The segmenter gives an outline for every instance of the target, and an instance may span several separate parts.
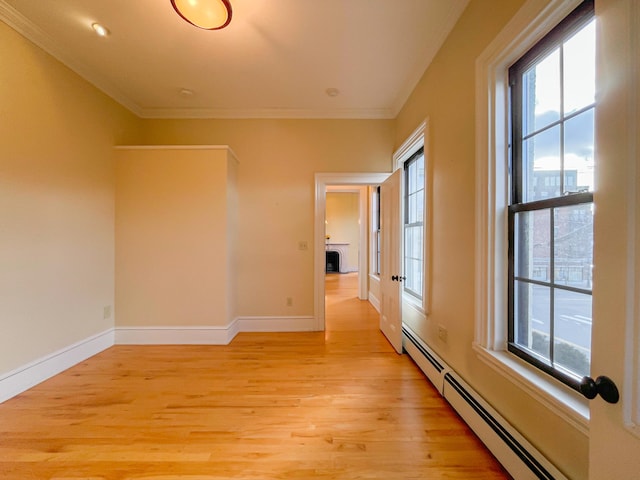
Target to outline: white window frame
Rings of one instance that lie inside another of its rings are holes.
[[[403,304],[412,307],[418,315],[424,318],[428,313],[430,307],[431,285],[431,269],[429,252],[431,251],[431,232],[430,171],[430,166],[428,148],[428,140],[429,122],[426,118],[412,133],[394,153],[393,158],[394,171],[400,169],[404,169],[404,164],[415,152],[424,147],[424,159],[425,181],[424,190],[423,245],[423,282],[421,299],[402,290]],[[402,228],[403,234],[402,246],[404,250],[404,211],[399,213],[402,219]],[[402,197],[402,208],[404,208],[404,191]],[[403,265],[404,267],[404,252],[402,252]],[[404,178],[401,186],[404,190]]]
[[[412,297],[420,304],[424,297],[424,280],[425,276],[424,263],[425,258],[424,237],[426,233],[424,219],[424,210],[426,203],[425,194],[426,178],[424,149],[422,147],[413,152],[410,158],[405,161],[403,167],[403,193],[402,198],[403,210],[402,215],[403,237],[403,253],[402,257],[403,265],[403,293]],[[407,237],[410,230],[417,231],[421,231],[423,247],[419,253],[420,257],[414,257],[410,258],[407,251]],[[422,191],[423,199],[423,205],[422,218],[418,221],[409,224],[410,206],[411,197],[416,195]],[[410,288],[410,281],[408,269],[408,264],[410,260],[415,260],[421,263],[420,269],[421,277],[419,290]],[[414,177],[411,172],[411,165],[416,164],[415,175],[416,183],[419,176],[417,166],[421,158],[424,183],[419,185],[415,191],[411,191],[410,185]]]
[[[507,300],[507,240],[508,236],[507,223],[508,190],[509,100],[508,69],[514,63],[580,4],[582,0],[528,0],[476,61],[476,277],[475,282],[476,300],[474,349],[479,358],[535,399],[549,408],[584,434],[588,435],[589,407],[585,398],[575,391],[507,351],[507,329],[508,323]]]

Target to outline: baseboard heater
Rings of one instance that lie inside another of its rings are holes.
[[[437,389],[493,454],[514,479],[519,480],[537,479],[550,480],[569,480],[511,425],[502,417],[454,371],[443,361],[407,326],[403,326],[403,344],[406,351]]]

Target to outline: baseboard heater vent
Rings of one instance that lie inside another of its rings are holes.
[[[403,344],[404,350],[408,353],[425,374],[441,395],[444,395],[444,375],[449,370],[441,360],[420,340],[418,336],[407,327],[403,325],[403,336],[404,334]]]
[[[567,477],[552,464],[511,425],[502,417],[476,392],[443,361],[407,326],[403,326],[404,348],[438,390],[493,454],[514,479],[567,480]]]

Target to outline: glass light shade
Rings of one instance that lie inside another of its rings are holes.
[[[172,6],[181,17],[196,27],[209,30],[216,30],[224,28],[230,23],[232,15],[232,9],[229,0],[171,0]]]

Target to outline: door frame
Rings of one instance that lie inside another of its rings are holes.
[[[388,178],[391,172],[373,173],[315,173],[315,206],[314,239],[314,315],[317,331],[325,331],[325,269],[326,265],[325,242],[326,191],[328,186],[361,186],[378,185]],[[359,281],[366,286],[367,275],[360,275]],[[366,252],[360,252],[360,258],[368,259]],[[361,231],[364,226],[366,233],[366,225],[361,225]],[[360,202],[364,201],[361,197]]]

